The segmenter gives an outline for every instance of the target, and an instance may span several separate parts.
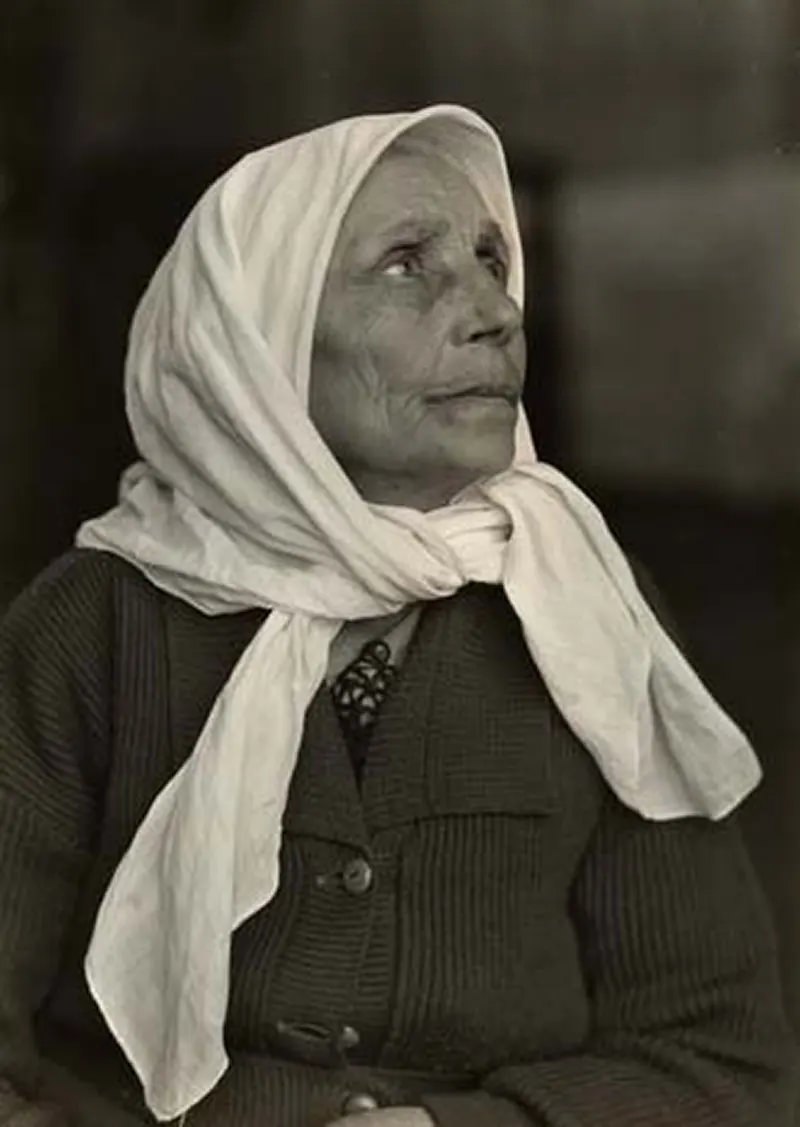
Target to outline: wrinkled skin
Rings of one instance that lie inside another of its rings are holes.
[[[318,313],[309,394],[310,418],[365,500],[428,510],[443,504],[466,485],[506,469],[513,457],[516,411],[524,377],[525,347],[520,310],[506,292],[508,252],[502,235],[466,176],[436,155],[414,151],[413,147],[389,150],[366,178],[345,217],[330,263]]]

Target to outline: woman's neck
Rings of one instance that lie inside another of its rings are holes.
[[[476,475],[457,470],[449,474],[442,473],[433,478],[422,478],[417,476],[397,474],[385,474],[367,469],[347,469],[348,475],[363,499],[372,504],[411,508],[425,513],[447,505],[452,498],[474,480]]]

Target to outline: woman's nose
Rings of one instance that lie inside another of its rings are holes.
[[[522,314],[518,306],[500,287],[496,279],[482,267],[477,275],[462,284],[458,311],[453,328],[452,341],[457,346],[478,343],[483,343],[501,347],[507,345],[522,328]]]

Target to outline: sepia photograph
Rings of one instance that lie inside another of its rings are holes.
[[[2,0],[0,45],[0,1127],[758,1127],[800,1127],[800,0],[259,0]]]

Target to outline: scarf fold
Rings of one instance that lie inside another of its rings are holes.
[[[468,173],[513,250],[509,292],[522,302],[522,256],[502,147],[488,124],[466,109],[442,105],[413,113],[350,119],[251,154],[213,185],[196,206],[153,279],[134,317],[126,367],[127,411],[142,460],[123,475],[118,506],[80,529],[78,544],[116,553],[142,570],[154,584],[211,615],[261,606],[273,610],[238,662],[212,708],[192,754],[152,804],[105,893],[86,960],[88,985],[107,1023],[141,1079],[149,1108],[161,1121],[179,1116],[211,1090],[227,1067],[224,1036],[232,930],[271,900],[278,885],[281,821],[308,705],[324,678],[331,642],[344,622],[391,613],[411,603],[448,597],[469,581],[501,584],[521,623],[527,646],[559,709],[620,799],[647,818],[723,817],[757,784],[761,771],[747,740],[711,697],[657,621],[595,506],[557,470],[538,462],[522,410],[512,468],[430,513],[364,503],[311,425],[306,408],[313,327],[327,264],[345,211],[370,168],[396,137],[411,129]]]

